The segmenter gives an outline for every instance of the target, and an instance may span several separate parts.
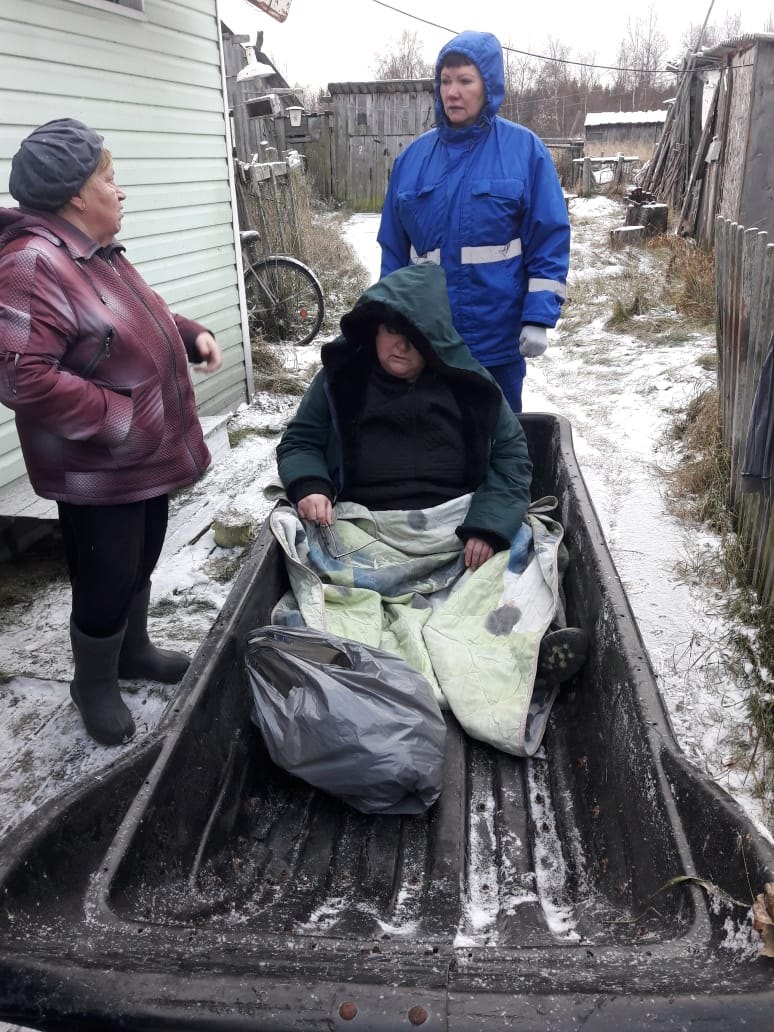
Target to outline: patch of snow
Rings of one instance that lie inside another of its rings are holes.
[[[567,872],[554,813],[550,803],[551,793],[548,775],[548,763],[545,755],[538,755],[527,761],[530,812],[534,828],[533,848],[535,867],[537,892],[547,927],[558,940],[579,942],[582,938],[575,927],[574,910],[570,895],[567,891]]]
[[[586,114],[584,125],[589,126],[636,124],[656,124],[663,123],[667,115],[667,110],[648,110],[644,111],[625,112],[621,111],[615,112],[595,112]]]
[[[381,266],[381,251],[376,242],[376,235],[378,231],[380,217],[379,213],[364,213],[351,215],[348,219],[343,229],[344,238],[349,242],[368,271],[370,284],[379,281]]]

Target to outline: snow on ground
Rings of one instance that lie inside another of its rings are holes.
[[[723,643],[727,634],[717,594],[698,581],[688,583],[678,574],[677,564],[719,544],[704,531],[682,525],[668,514],[660,470],[674,463],[674,456],[660,442],[671,415],[710,379],[697,360],[714,348],[714,337],[686,334],[680,342],[646,343],[604,326],[611,309],[607,303],[591,321],[576,329],[569,304],[566,321],[553,332],[547,354],[530,362],[524,400],[526,411],[560,411],[571,421],[577,456],[649,653],[676,736],[689,757],[735,796],[758,823],[764,824],[764,806],[755,798],[752,775],[733,766],[731,738],[748,735],[743,697],[724,664]],[[117,753],[89,741],[69,701],[70,656],[68,634],[69,590],[62,562],[37,590],[30,587],[30,563],[20,564],[18,602],[4,610],[0,670],[15,675],[0,691],[0,835],[63,789],[109,765]],[[274,449],[278,435],[298,399],[261,394],[233,415],[229,430],[240,438],[197,484],[173,500],[173,516],[179,529],[189,512],[206,503],[230,525],[257,526],[270,508],[262,487],[275,474]],[[245,550],[219,547],[212,527],[203,533],[176,534],[174,547],[166,547],[152,583],[151,628],[159,644],[196,650],[227,595]],[[621,206],[603,198],[572,200],[573,247],[570,295],[590,290],[602,297],[636,264],[653,260],[647,252],[611,252],[607,245],[608,229],[621,223]],[[379,273],[378,215],[353,215],[345,223],[345,234],[375,281]],[[155,727],[175,689],[141,683],[126,696],[141,733]],[[316,359],[320,340],[294,357],[303,366]]]
[[[697,360],[716,346],[711,334],[648,343],[604,326],[611,311],[608,294],[635,264],[652,260],[646,251],[612,253],[607,246],[608,229],[621,223],[621,205],[600,197],[572,200],[573,248],[569,295],[590,291],[600,299],[599,314],[578,329],[571,318],[572,304],[544,356],[530,363],[524,395],[524,410],[560,412],[571,421],[576,454],[613,556],[641,630],[677,740],[693,762],[735,796],[765,832],[765,806],[755,797],[753,776],[733,763],[731,741],[749,735],[744,699],[725,662],[724,641],[728,634],[718,594],[698,579],[687,580],[677,572],[681,562],[690,569],[697,555],[720,547],[713,535],[680,523],[668,514],[660,472],[675,462],[662,436],[672,413],[712,380]],[[97,746],[87,737],[69,700],[68,682],[71,670],[68,633],[69,591],[63,564],[45,564],[39,588],[30,587],[31,575],[41,572],[27,562],[2,574],[19,578],[18,603],[4,609],[0,672],[15,674],[0,690],[0,836],[48,799],[111,764],[117,751]],[[183,532],[188,514],[206,504],[230,526],[256,527],[270,510],[262,489],[275,472],[273,447],[298,399],[262,393],[232,416],[228,430],[240,439],[197,483],[172,501],[174,540],[165,550],[153,579],[150,626],[158,644],[194,651],[208,631],[232,584],[245,549],[218,547],[214,530]],[[549,834],[540,845],[546,859],[536,862],[536,892],[556,938],[572,939],[576,934],[562,895],[562,873],[550,859],[562,856],[558,838]],[[155,727],[176,689],[140,683],[124,693],[142,735]],[[379,276],[378,215],[359,214],[349,217],[343,230],[374,282]],[[457,943],[488,941],[492,917],[485,870],[471,886],[470,906]],[[317,358],[320,340],[288,357],[302,368]],[[477,830],[473,827],[471,848],[475,851]]]
[[[727,635],[718,595],[697,581],[687,582],[676,568],[704,550],[714,551],[719,543],[705,531],[680,524],[668,514],[660,469],[669,468],[675,457],[660,443],[671,414],[712,378],[696,361],[715,347],[711,334],[647,343],[605,326],[611,305],[599,305],[599,314],[578,329],[570,305],[544,356],[530,362],[524,397],[525,410],[562,412],[572,423],[576,453],[613,556],[637,617],[677,738],[689,757],[735,796],[758,822],[765,823],[763,806],[754,796],[754,777],[733,765],[730,740],[748,733],[743,696],[725,667],[723,642]],[[4,612],[0,670],[15,674],[0,696],[0,835],[64,786],[110,763],[115,753],[89,742],[69,702],[68,583],[61,563],[53,581],[45,581],[38,592],[20,591],[20,601]],[[241,439],[198,483],[173,500],[173,515],[184,522],[186,510],[206,502],[229,523],[257,526],[270,508],[262,489],[273,473],[276,437],[295,406],[296,398],[261,394],[231,418],[230,431]],[[213,529],[165,552],[153,579],[151,625],[160,643],[196,650],[227,595],[243,551],[217,547]],[[608,229],[621,223],[621,205],[598,197],[572,200],[573,247],[569,293],[593,290],[596,297],[612,290],[634,263],[652,260],[646,251],[611,252],[607,246]],[[374,281],[379,274],[378,215],[360,214],[346,220],[344,232]],[[157,685],[136,686],[127,699],[141,730],[155,726],[172,692]],[[316,358],[319,341],[292,358],[303,366]]]

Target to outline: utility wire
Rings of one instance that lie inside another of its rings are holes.
[[[673,68],[655,69],[612,66],[579,61],[543,55],[515,48],[501,43],[503,50],[544,61],[595,69],[642,74],[652,74],[656,75],[677,73],[679,69]],[[371,0],[376,4],[408,18],[448,32],[453,36],[458,35],[459,31],[401,9],[381,0]]]

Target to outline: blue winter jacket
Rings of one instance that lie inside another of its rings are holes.
[[[554,327],[565,295],[569,255],[570,230],[566,204],[552,158],[541,140],[527,128],[496,116],[505,92],[502,53],[498,39],[489,33],[466,31],[451,40],[439,53],[435,76],[437,127],[419,137],[394,162],[377,238],[382,248],[381,276],[407,264],[431,261],[445,268],[454,325],[477,359],[488,367],[518,360],[518,339],[523,322]],[[477,66],[485,86],[487,100],[477,125],[457,130],[447,123],[440,98],[440,72],[443,59],[450,52],[461,53]]]

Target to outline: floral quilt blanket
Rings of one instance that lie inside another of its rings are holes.
[[[553,498],[534,503],[508,551],[497,553],[473,573],[464,567],[463,544],[453,532],[463,521],[471,499],[468,494],[427,510],[373,511],[349,502],[336,505],[332,527],[300,520],[291,505],[278,505],[270,516],[271,529],[285,555],[291,588],[274,609],[273,624],[310,627],[398,654],[428,679],[442,708],[450,709],[467,733],[513,755],[530,756],[539,748],[558,687],[535,679],[540,640],[557,614],[559,574],[557,554],[564,530],[548,514],[557,504]]]

